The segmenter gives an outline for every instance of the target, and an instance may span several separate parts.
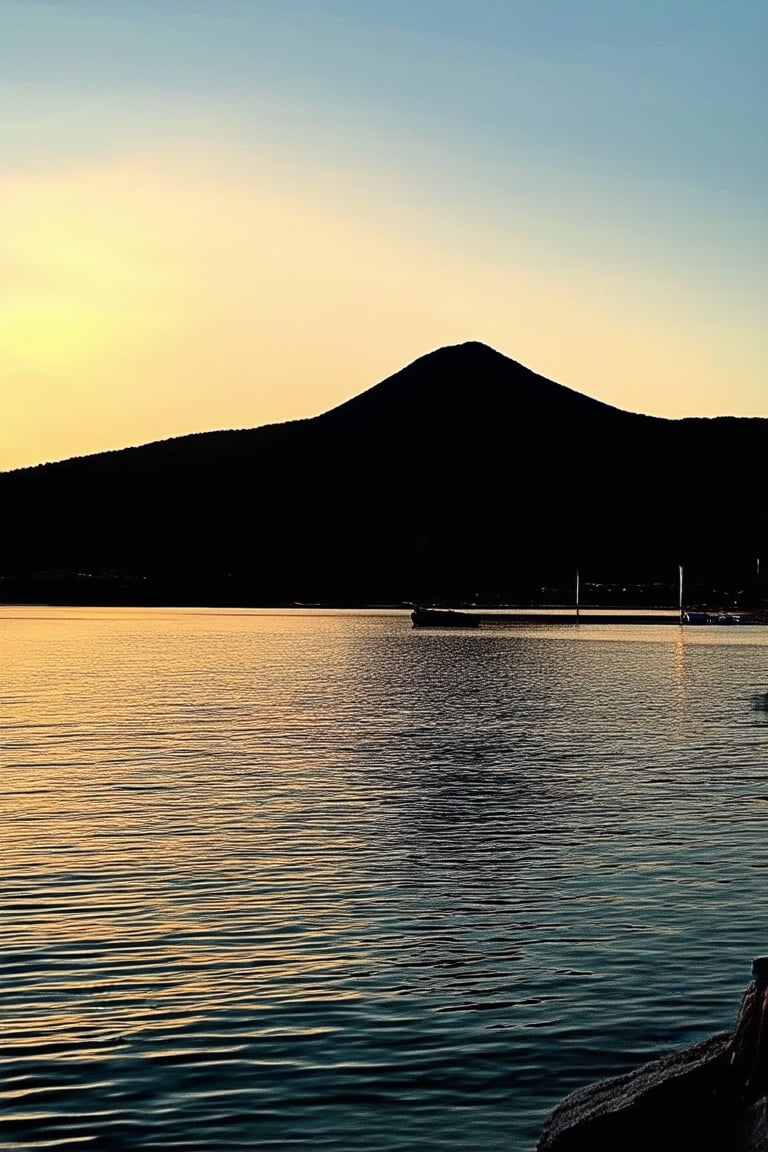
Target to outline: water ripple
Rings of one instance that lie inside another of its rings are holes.
[[[9,671],[2,700],[3,737],[0,977],[5,991],[0,1043],[4,1107],[0,1135],[8,1148],[118,1150],[327,1149],[331,1152],[532,1148],[545,1111],[572,1087],[730,1025],[754,954],[766,952],[764,878],[768,852],[768,713],[754,705],[765,693],[766,645],[760,630],[490,627],[471,634],[413,633],[404,614],[16,609],[2,620]]]

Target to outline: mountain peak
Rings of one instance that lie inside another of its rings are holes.
[[[472,362],[470,361],[485,362],[494,359],[511,363],[517,363],[494,348],[480,341],[472,340],[455,344],[442,346],[418,358],[413,364],[436,357],[443,359],[449,358],[455,361]]]
[[[492,353],[496,355],[502,355],[495,349],[481,341],[473,340],[469,340],[454,344],[442,346],[434,351],[439,352],[450,352],[460,350],[467,352],[478,351],[484,353]]]
[[[618,411],[542,376],[486,344],[473,340],[457,344],[442,346],[421,356],[384,380],[326,413],[320,419],[344,422],[353,421],[359,430],[361,421],[372,426],[409,420],[413,426],[434,427],[436,421],[442,422],[450,412],[472,412],[484,419],[501,420],[541,419],[556,398],[567,409],[613,412]]]

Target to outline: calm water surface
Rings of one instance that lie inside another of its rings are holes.
[[[753,956],[768,951],[768,714],[758,703],[768,688],[768,636],[763,628],[488,626],[475,632],[412,631],[406,614],[5,608],[2,612],[1,963],[4,1009],[0,1025],[1,1141],[12,1149],[313,1150],[530,1152],[547,1110],[570,1090],[731,1025]]]

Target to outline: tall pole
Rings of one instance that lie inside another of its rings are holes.
[[[682,625],[683,619],[683,566],[681,563],[679,566],[679,606],[680,622]]]
[[[578,568],[576,571],[575,598],[576,614],[576,622],[579,623],[580,593],[580,574]]]

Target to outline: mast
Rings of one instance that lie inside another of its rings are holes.
[[[575,596],[576,620],[577,624],[579,622],[580,594],[580,574],[578,568],[576,571]]]
[[[679,566],[679,606],[680,622],[682,625],[683,619],[683,566],[681,563]]]

